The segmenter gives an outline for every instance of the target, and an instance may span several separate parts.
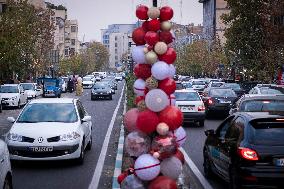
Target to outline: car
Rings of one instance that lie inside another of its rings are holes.
[[[45,78],[39,78],[37,79],[37,83],[42,83],[43,85],[43,92],[42,96],[45,97],[55,97],[60,98],[61,96],[61,92],[62,94],[61,88],[59,82],[60,84],[60,80],[57,78],[49,78],[43,77]]]
[[[176,85],[176,90],[180,90],[185,89],[185,87],[182,82],[179,81],[175,81]]]
[[[283,138],[284,134],[284,115],[271,115],[267,112],[239,112],[230,116],[221,123],[216,130],[206,130],[205,133],[207,137],[204,145],[203,152],[204,163],[203,164],[205,176],[210,179],[213,175],[217,175],[229,183],[229,188],[234,189],[241,188],[245,185],[254,188],[268,186],[279,186],[279,188],[283,188],[284,184],[284,142]]]
[[[2,106],[16,107],[20,108],[26,104],[28,100],[27,98],[27,94],[25,92],[23,88],[20,84],[5,84],[0,86],[0,95],[2,99]]]
[[[276,85],[266,84],[259,84],[257,85],[249,91],[249,94],[267,94],[265,95],[272,94],[284,94],[284,92],[282,88],[280,87],[277,88]]]
[[[215,114],[218,113],[229,114],[229,112],[232,106],[237,100],[237,96],[233,90],[229,88],[221,88],[217,87],[219,88],[211,88],[206,92],[203,95],[203,99],[202,97],[205,107],[205,113],[207,117],[208,117],[215,113]]]
[[[259,95],[245,94],[238,100],[230,110],[230,114],[232,114],[236,112],[269,112],[271,113],[284,112],[284,95]]]
[[[60,78],[59,79],[59,84],[62,92],[66,93],[67,92],[67,88],[68,78],[64,77],[65,78],[62,77]]]
[[[203,127],[204,126],[205,114],[205,107],[203,102],[201,98],[198,93],[194,90],[190,90],[185,89],[181,90],[176,90],[174,94],[176,99],[176,106],[180,109],[183,114],[184,119],[184,123],[189,122],[198,122],[199,124],[199,126]]]
[[[20,85],[22,86],[25,91],[26,95],[27,93],[27,97],[30,101],[30,99],[38,98],[36,97],[41,96],[43,92],[41,88],[36,84],[38,83],[21,83]]]
[[[117,85],[118,85],[116,81],[112,78],[106,78],[101,81],[103,82],[108,82],[110,86],[113,90],[117,90]]]
[[[22,111],[17,119],[8,116],[7,120],[13,124],[6,137],[6,142],[8,146],[10,154],[10,158],[13,160],[33,160],[37,161],[52,160],[61,160],[74,159],[80,164],[84,162],[85,149],[91,149],[92,143],[92,119],[86,111],[81,102],[77,99],[68,98],[56,99],[49,99],[44,98],[40,99],[36,99],[28,103]]]
[[[225,84],[225,82],[217,81],[213,81],[215,80],[211,81],[210,81],[208,85],[207,84],[206,88],[216,87],[220,87]]]
[[[182,82],[183,88],[186,89],[192,89],[192,85],[191,82]],[[180,88],[180,87],[179,86],[179,88]]]
[[[8,148],[6,144],[3,140],[0,139],[0,175],[0,188],[7,189],[11,189],[13,188],[12,183],[12,173],[10,160]]]
[[[102,99],[100,98],[112,100],[112,90],[109,85],[109,83],[105,82],[99,82],[97,83],[93,86],[93,87],[91,91],[91,100],[95,100],[99,98]]]
[[[245,90],[241,88],[240,84],[236,83],[225,83],[220,87],[231,88],[236,93],[238,97],[241,97],[244,93],[245,95]]]
[[[115,79],[117,81],[122,81],[123,79],[122,75],[120,74],[116,74]]]
[[[90,88],[88,89],[92,88],[95,83],[95,81],[91,79],[94,79],[91,77],[83,77],[83,88]]]
[[[200,79],[193,79],[191,80],[192,88],[198,92],[200,94],[202,94],[204,89],[205,89],[206,84],[204,80]]]

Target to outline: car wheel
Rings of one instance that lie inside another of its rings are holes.
[[[4,182],[3,189],[12,189],[13,188],[12,183],[12,181],[11,176],[7,175]]]
[[[204,150],[204,161],[203,166],[204,170],[204,174],[206,178],[212,178],[214,174],[213,173],[211,166],[211,165],[207,152],[207,150]]]
[[[230,176],[229,185],[229,189],[238,189],[240,188],[238,176],[236,170],[236,168],[235,167],[231,167],[229,171],[230,171]]]
[[[85,144],[85,140],[84,138],[81,145],[80,156],[80,157],[76,159],[76,163],[80,165],[82,165],[84,162],[85,150],[84,146]]]
[[[92,146],[92,136],[91,134],[90,139],[86,147],[86,150],[89,150],[87,151],[91,150]]]
[[[204,120],[200,120],[202,121],[199,121],[199,125],[200,127],[204,127]]]

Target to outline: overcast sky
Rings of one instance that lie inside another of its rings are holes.
[[[107,28],[108,25],[113,24],[129,24],[134,23],[138,20],[135,16],[135,9],[137,5],[142,4],[150,6],[152,5],[152,0],[45,0],[53,3],[57,5],[63,4],[68,10],[68,19],[77,19],[79,23],[79,40],[83,41],[83,35],[84,37],[84,42],[94,40],[101,41],[101,34],[100,29]],[[179,23],[185,24],[194,23],[195,25],[202,24],[202,4],[197,2],[199,0],[158,0],[158,6],[162,6],[167,5],[171,6],[174,10],[174,16],[173,21]]]

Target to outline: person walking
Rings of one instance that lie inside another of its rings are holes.
[[[72,79],[70,77],[67,84],[67,86],[68,92],[71,93],[74,91],[74,83]]]
[[[79,74],[79,77],[77,79],[76,92],[76,96],[81,96],[83,92],[83,85],[81,76]]]

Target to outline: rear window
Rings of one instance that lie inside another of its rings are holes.
[[[219,87],[223,85],[223,83],[213,83],[212,82],[211,87]]]
[[[205,85],[206,84],[205,81],[194,81],[193,80],[192,85]]]
[[[240,90],[241,88],[239,84],[235,83],[226,83],[222,86],[230,88],[234,90]]]
[[[201,100],[199,96],[196,92],[175,92],[176,101],[199,101]]]
[[[275,119],[273,120],[259,120],[255,121],[255,120],[250,123],[252,127],[250,127],[251,129],[250,135],[249,140],[250,138],[250,143],[257,145],[262,145],[267,146],[265,145],[278,146],[284,146],[284,139],[283,141],[284,133],[284,124],[283,120],[276,121],[278,120]]]
[[[210,96],[215,97],[236,97],[236,95],[234,91],[230,89],[214,89],[210,90]]]
[[[260,88],[261,94],[283,94],[280,90],[268,88]]]
[[[248,101],[244,101],[240,106],[240,111],[249,112],[284,112],[284,101],[278,100],[252,100]]]

